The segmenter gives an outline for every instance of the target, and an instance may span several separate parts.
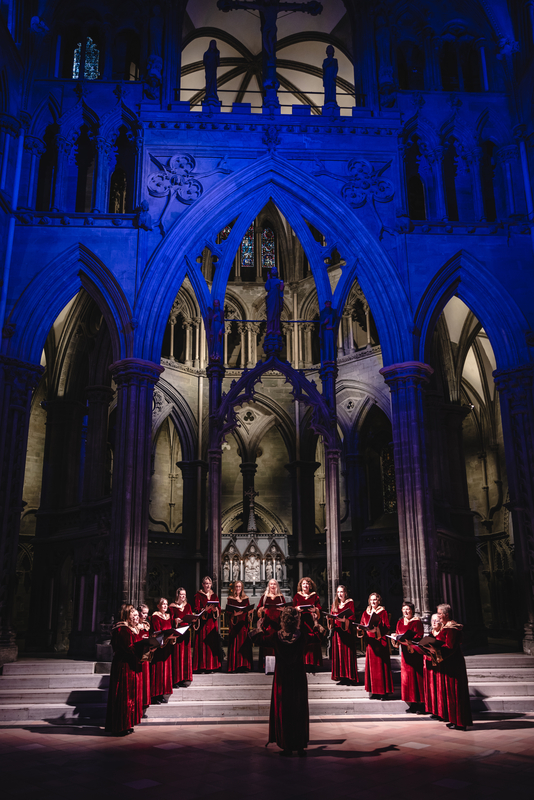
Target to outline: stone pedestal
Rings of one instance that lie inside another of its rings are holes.
[[[402,577],[404,598],[414,603],[417,611],[427,624],[434,609],[434,593],[436,585],[436,538],[431,495],[429,485],[426,446],[425,413],[425,388],[433,372],[431,366],[418,362],[405,362],[386,367],[380,370],[391,391],[392,418]]]
[[[494,374],[496,386],[500,394],[500,398],[510,500],[508,507],[512,512],[515,547],[515,561],[516,573],[520,586],[521,605],[525,619],[523,648],[526,653],[534,656],[534,405],[533,388],[534,366],[530,364],[506,370],[497,370]]]
[[[16,567],[20,518],[23,505],[22,498],[28,431],[32,394],[43,371],[42,366],[23,362],[0,355],[0,664],[16,660],[18,652],[12,622],[13,603],[16,581]]]
[[[164,368],[159,365],[134,358],[128,358],[110,365],[110,370],[117,388],[117,415],[112,498],[111,543],[111,599],[109,613],[116,616],[121,602],[131,602],[136,605],[145,599],[146,585],[150,482],[153,388]]]

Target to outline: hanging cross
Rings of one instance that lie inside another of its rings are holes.
[[[254,498],[259,495],[259,492],[253,491],[255,490],[251,487],[243,494],[248,498],[251,508],[254,504]]]
[[[278,107],[279,103],[277,96],[277,90],[279,86],[276,76],[277,17],[279,12],[286,11],[300,11],[315,16],[321,13],[323,9],[322,4],[316,0],[311,0],[305,3],[287,2],[281,2],[277,0],[218,0],[217,7],[226,13],[232,10],[258,10],[260,15],[262,39],[262,79],[264,94],[264,105]]]

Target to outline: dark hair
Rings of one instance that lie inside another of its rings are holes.
[[[178,587],[176,590],[175,599],[178,600],[180,592],[184,591],[185,593],[186,591],[184,587]],[[186,595],[186,600],[187,598],[187,593]]]
[[[121,605],[121,621],[128,622],[131,611],[136,611],[135,607],[131,604],[127,603]]]
[[[142,613],[141,609],[146,609],[148,613],[149,609],[149,606],[145,603],[140,603],[137,609],[139,613]]]
[[[304,581],[307,581],[309,585],[310,589],[310,594],[312,594],[317,591],[316,590],[316,585],[315,583],[310,577],[304,576],[299,581],[297,588],[297,593],[301,592],[302,585]]]
[[[402,607],[406,606],[410,608],[412,612],[412,614],[415,614],[415,605],[412,603],[408,601],[403,601],[402,606]]]
[[[340,588],[344,589],[347,600],[349,597],[348,590],[346,586],[342,584],[338,584],[335,595],[333,603],[332,608],[335,612],[337,612],[339,608],[339,599],[337,593],[337,592]]]
[[[287,606],[281,611],[280,622],[281,628],[284,633],[294,634],[299,627],[300,617],[299,611],[294,606]]]

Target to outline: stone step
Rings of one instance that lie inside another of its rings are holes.
[[[21,675],[44,675],[93,674],[95,671],[95,666],[97,662],[89,661],[81,661],[62,659],[41,659],[37,660],[27,659],[22,659],[16,662],[3,664],[2,676]]]
[[[66,689],[83,687],[88,688],[98,687],[107,689],[109,685],[109,675],[104,675],[91,673],[83,674],[76,674],[57,675],[53,674],[33,675],[9,675],[0,677],[0,698],[5,690],[26,689]]]
[[[34,688],[0,688],[0,705],[39,704],[66,704],[70,706],[79,706],[87,704],[104,703],[107,698],[107,677],[96,676],[102,683],[93,686]],[[170,704],[179,705],[183,703],[199,705],[205,702],[233,702],[238,704],[269,700],[272,680],[268,677],[264,683],[252,685],[198,685],[195,680],[189,688],[176,688],[170,698]],[[534,681],[494,682],[470,682],[469,689],[471,698],[485,699],[495,697],[534,697]],[[367,698],[363,683],[353,687],[339,686],[333,682],[327,683],[310,683],[308,688],[310,699],[338,700],[342,702],[349,702],[354,698]],[[394,696],[401,695],[398,686]]]

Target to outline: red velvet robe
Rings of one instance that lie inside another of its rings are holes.
[[[105,730],[117,734],[132,728],[140,722],[143,712],[142,695],[143,691],[142,668],[138,660],[133,647],[140,637],[128,625],[119,623],[113,630],[111,642],[114,653],[111,669]]]
[[[153,657],[150,670],[151,696],[156,697],[172,694],[173,690],[172,671],[172,649],[174,645],[169,643],[155,651]],[[172,621],[170,613],[166,615],[167,619],[162,618],[159,612],[154,612],[151,618],[151,625],[153,632],[157,633],[159,631],[172,628]]]
[[[385,609],[380,607],[377,612],[380,618],[380,638],[375,638],[374,631],[366,634],[365,690],[372,694],[384,695],[393,692],[393,687],[388,640],[385,636],[390,630],[388,614]],[[361,624],[368,624],[371,614],[367,609],[362,615]]]
[[[150,665],[153,655],[149,660],[144,660],[141,662],[142,670],[142,705],[145,707],[151,705],[150,676]],[[150,622],[141,623],[141,621],[138,626],[140,631],[139,636],[139,640],[149,635],[150,627]]]
[[[219,656],[220,650],[220,640],[218,629],[217,618],[208,610],[207,619],[200,617],[200,626],[195,638],[193,661],[193,671],[209,670],[212,671],[220,668],[221,664]],[[207,606],[208,598],[204,592],[200,591],[195,594],[194,603],[194,610],[197,614]],[[219,598],[215,594],[211,594],[210,600],[219,602]]]
[[[257,635],[264,648],[273,648],[276,659],[276,666],[273,680],[269,722],[269,742],[274,742],[284,750],[301,750],[307,747],[309,739],[309,716],[307,679],[304,663],[304,653],[305,647],[304,638],[298,630],[295,639],[285,641],[280,638],[280,632],[270,632]]]
[[[333,605],[331,612],[333,614],[349,609],[350,613],[343,618],[333,621],[331,648],[332,680],[346,679],[357,682],[358,681],[355,636],[351,626],[346,631],[343,619],[355,621],[355,611],[353,601],[349,599],[336,610]]]
[[[438,675],[436,671],[435,665],[430,657],[426,656],[425,655],[423,672],[424,680],[425,704],[426,711],[436,716],[440,716],[438,704],[438,691],[437,687]]]
[[[258,604],[257,611],[264,607],[265,611],[263,618],[263,628],[265,633],[280,630],[280,615],[286,601],[284,595],[278,595],[274,598],[263,595]],[[259,658],[259,670],[265,669],[265,655],[274,655],[274,648],[266,647],[260,643]]]
[[[310,611],[305,611],[301,613],[300,629],[304,638],[305,648],[305,664],[317,667],[322,667],[322,656],[321,637],[319,632],[314,627],[314,619]],[[322,609],[319,597],[315,591],[308,598],[299,593],[295,595],[292,602],[294,607],[306,605],[313,605],[320,613]]]
[[[193,679],[192,664],[191,635],[189,629],[182,637],[178,638],[172,652],[172,664],[173,684],[189,681]],[[184,616],[192,613],[192,609],[190,604],[186,603],[183,610],[174,603],[169,606],[169,611],[172,615],[173,627],[178,628],[181,620]]]
[[[462,727],[472,725],[472,721],[468,683],[465,661],[461,648],[462,626],[449,620],[435,638],[445,643],[440,652],[442,659],[435,668],[437,676],[438,714],[445,722],[450,722]]]
[[[233,597],[229,597],[227,601],[226,612],[228,619],[229,631],[228,654],[228,672],[234,672],[238,669],[243,669],[252,670],[253,662],[252,643],[248,635],[249,629],[249,620],[248,611],[243,611],[239,613],[232,610],[233,606],[250,605],[249,598],[240,601]]]
[[[401,699],[407,703],[425,703],[425,695],[423,671],[423,656],[416,651],[410,652],[408,646],[400,644],[401,656]],[[407,621],[404,617],[398,620],[396,631],[397,634],[404,634],[408,630],[414,631],[417,638],[422,638],[424,635],[424,629],[422,621],[417,618],[413,618]]]

